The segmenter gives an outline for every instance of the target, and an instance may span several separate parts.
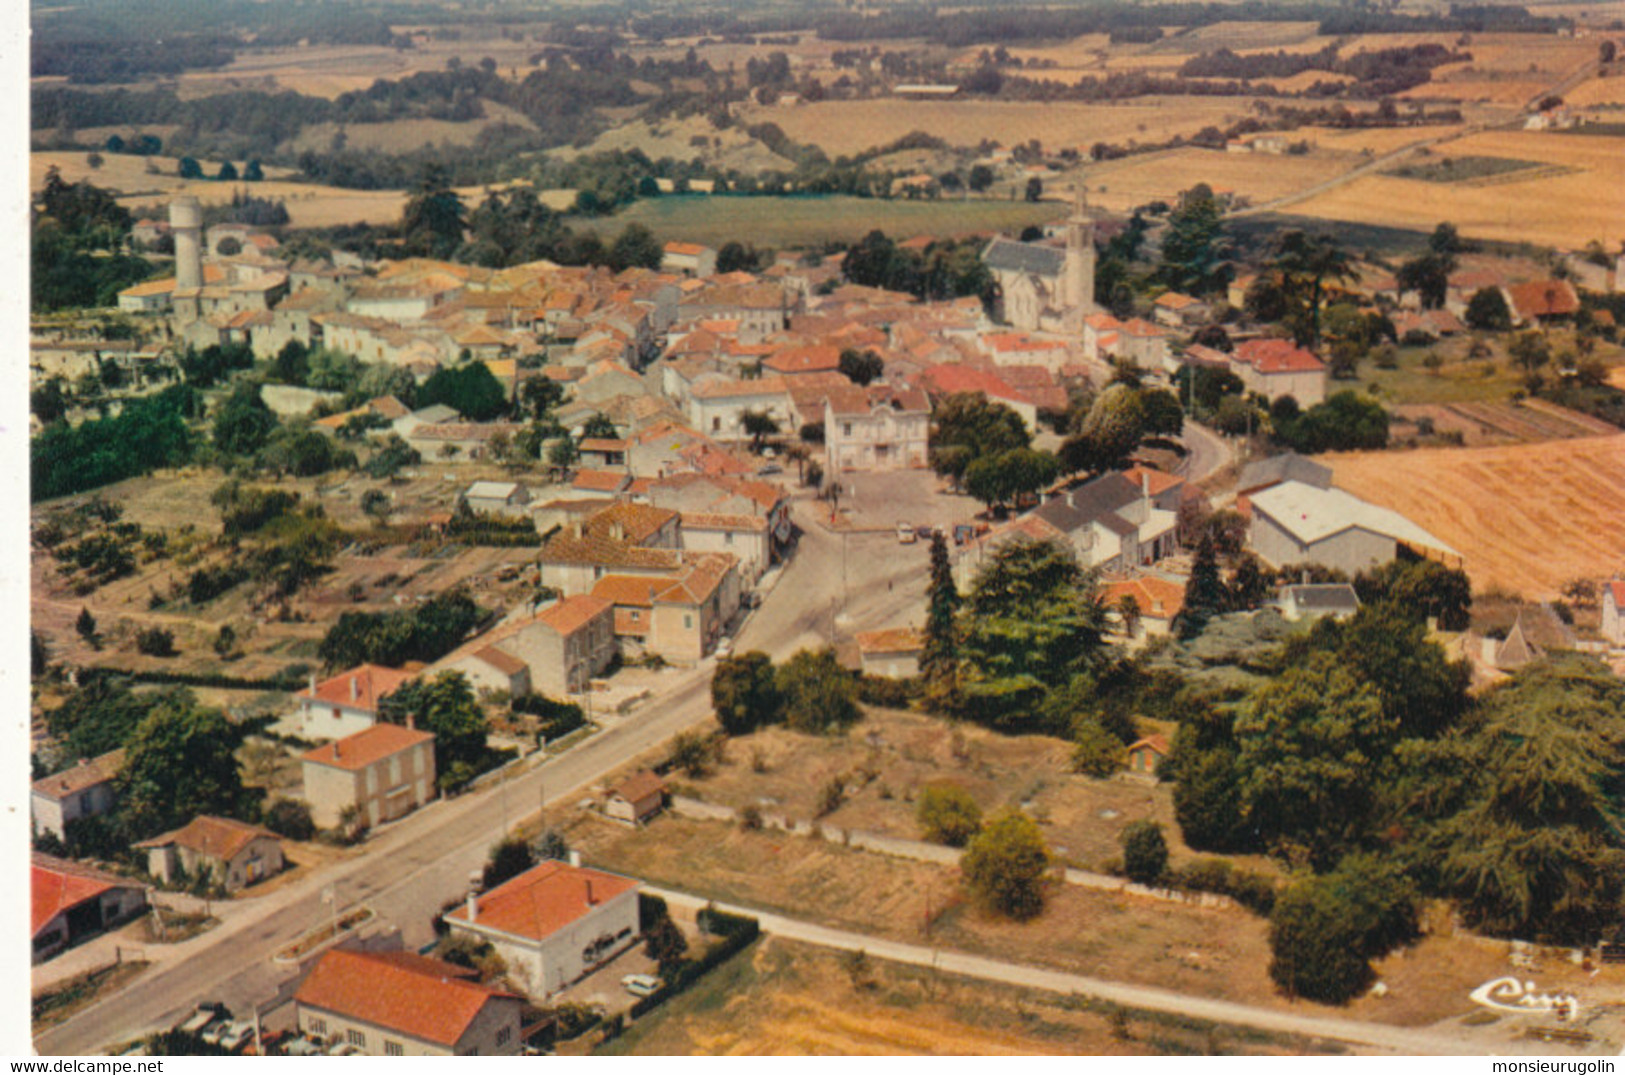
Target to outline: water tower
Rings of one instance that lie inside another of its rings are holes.
[[[203,226],[201,206],[195,197],[182,197],[174,200],[170,207],[170,221],[174,244],[177,279],[177,290],[197,289],[203,286],[202,259],[201,255]]]

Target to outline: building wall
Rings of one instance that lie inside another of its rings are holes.
[[[309,1037],[318,1037],[330,1043],[349,1042],[364,1056],[389,1056],[518,1055],[522,1045],[520,1037],[521,1002],[516,998],[494,997],[488,1000],[461,1039],[451,1047],[417,1038],[334,1012],[296,1002],[296,1020],[299,1031]],[[360,1042],[350,1036],[352,1032],[360,1036]]]
[[[368,825],[373,826],[398,818],[430,801],[434,797],[436,776],[432,742],[424,742],[379,761],[361,770],[350,770],[308,761],[303,765],[305,799],[311,806],[312,819],[319,827],[330,828],[338,824],[341,813],[350,805],[358,806]]]
[[[306,739],[319,740],[339,739],[367,729],[375,723],[375,715],[369,711],[301,698],[301,736]]]
[[[607,667],[614,655],[613,608],[605,610],[568,637],[562,637],[546,625],[536,624],[517,633],[503,643],[505,649],[529,665],[532,690],[551,695],[579,691],[585,688],[589,680]]]
[[[1301,562],[1311,562],[1339,569],[1350,575],[1393,559],[1397,550],[1395,541],[1391,538],[1360,529],[1348,530],[1306,546],[1255,506],[1249,530],[1249,546],[1267,561],[1278,567]]]
[[[1625,615],[1614,600],[1611,589],[1605,588],[1602,606],[1601,632],[1606,639],[1616,644],[1625,644]]]
[[[531,678],[528,668],[510,675],[473,654],[469,654],[436,665],[436,669],[455,670],[464,673],[476,691],[504,691],[515,697],[530,692]]]
[[[56,799],[36,793],[31,793],[31,809],[34,833],[54,833],[60,839],[66,839],[65,830],[68,822],[107,812],[114,805],[115,795],[110,781],[92,785]]]
[[[34,934],[32,962],[37,963],[53,956],[81,938],[119,924],[143,912],[147,906],[146,891],[142,888],[133,885],[114,888],[98,896],[99,920],[92,929],[70,930],[68,912],[60,913]]]
[[[918,653],[889,653],[887,654],[863,654],[861,660],[862,672],[866,675],[894,679],[912,678],[920,673]]]
[[[211,873],[219,884],[228,891],[234,891],[252,883],[256,883],[280,872],[284,864],[280,843],[276,838],[262,836],[254,839],[228,863],[214,858],[203,857],[191,849],[173,845],[167,848],[153,848],[149,856],[149,872],[168,883],[177,872],[177,866],[184,869],[188,876],[195,878],[206,872]]]
[[[835,415],[825,409],[826,466],[832,473],[847,469],[888,470],[922,467],[926,466],[929,432],[929,414],[902,414],[888,410],[865,415]]]
[[[721,530],[686,528],[681,531],[684,550],[730,553],[739,558],[739,570],[745,580],[753,583],[764,573],[771,559],[771,540],[767,530]]]

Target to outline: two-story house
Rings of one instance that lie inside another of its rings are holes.
[[[338,826],[346,810],[353,807],[369,827],[393,820],[429,802],[435,793],[434,736],[430,733],[389,723],[379,723],[356,734],[314,748],[301,756],[304,796],[315,824],[323,829]]]
[[[33,829],[36,834],[51,833],[60,840],[66,840],[67,827],[72,821],[109,812],[116,800],[114,780],[123,765],[125,751],[121,748],[91,759],[82,759],[74,766],[36,781],[32,785],[30,801]]]
[[[873,385],[830,390],[825,400],[824,423],[827,472],[834,474],[847,470],[883,470],[921,468],[927,465],[931,406],[925,392],[917,389]]]

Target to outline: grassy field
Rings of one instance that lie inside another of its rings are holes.
[[[897,239],[925,233],[945,237],[995,231],[1015,231],[1064,216],[1067,207],[1057,200],[1034,203],[988,199],[923,201],[864,199],[844,196],[754,197],[688,195],[640,201],[617,215],[588,224],[604,235],[613,235],[633,221],[646,225],[662,240],[679,239],[717,246],[734,239],[772,247],[816,246],[826,241],[854,242],[876,228]]]
[[[1336,484],[1361,497],[1399,511],[1460,551],[1476,589],[1497,588],[1537,600],[1555,599],[1566,581],[1577,577],[1602,578],[1625,563],[1625,530],[1619,526],[1619,505],[1625,502],[1625,434],[1473,449],[1428,449],[1399,453],[1354,453],[1324,457],[1334,470]]]
[[[1087,178],[1091,203],[1122,213],[1159,198],[1173,204],[1179,193],[1199,183],[1233,191],[1237,197],[1258,203],[1293,194],[1336,177],[1360,163],[1357,155],[1345,152],[1316,150],[1301,157],[1258,153],[1236,154],[1193,147],[1187,147],[1090,165],[1082,172]]]
[[[1087,148],[1097,142],[1161,142],[1176,134],[1191,135],[1208,125],[1225,126],[1251,113],[1246,100],[1237,98],[1185,97],[1148,97],[1118,104],[1093,104],[1058,102],[905,101],[894,98],[819,103],[751,109],[744,122],[776,122],[794,141],[818,145],[833,158],[889,143],[917,129],[941,137],[951,144],[973,146],[987,138],[1009,146],[1036,138],[1050,151],[1070,146]]]
[[[628,1031],[599,1050],[600,1055],[1143,1055],[1304,1053],[1310,1043],[1154,1013],[1128,1013],[1127,1023],[1114,1030],[1108,1005],[872,959],[866,972],[854,978],[840,953],[769,936],[721,966],[693,988],[636,1022]]]
[[[1625,137],[1574,138],[1546,132],[1500,131],[1472,135],[1435,151],[1439,156],[1503,158],[1540,161],[1552,167],[1463,183],[1436,183],[1371,174],[1293,206],[1294,214],[1355,223],[1430,230],[1440,221],[1451,220],[1463,234],[1479,239],[1538,243],[1574,250],[1597,238],[1611,245],[1625,238],[1625,185],[1616,181],[1625,155]]]

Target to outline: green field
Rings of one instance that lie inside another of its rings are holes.
[[[1490,177],[1543,167],[1541,162],[1509,158],[1482,156],[1463,156],[1416,163],[1407,163],[1383,172],[1383,175],[1431,182],[1450,183]]]
[[[897,240],[923,234],[945,237],[992,231],[1018,232],[1027,225],[1044,223],[1064,216],[1068,208],[1059,200],[1033,203],[987,199],[920,201],[857,198],[843,195],[769,197],[684,195],[641,200],[614,216],[579,225],[596,229],[603,236],[611,237],[630,222],[645,224],[662,240],[684,240],[717,247],[732,239],[772,248],[815,247],[829,241],[851,243],[877,228]]]

